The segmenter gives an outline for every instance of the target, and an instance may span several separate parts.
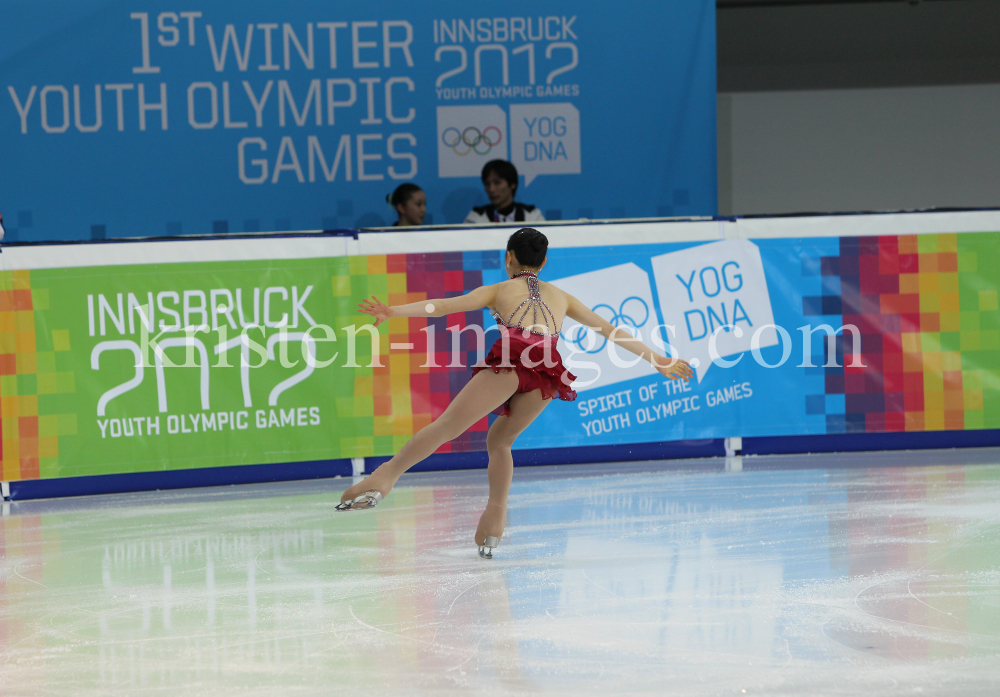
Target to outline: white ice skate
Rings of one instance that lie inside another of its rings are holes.
[[[479,556],[486,559],[492,559],[492,555],[493,549],[499,546],[501,538],[493,536],[485,536],[484,544],[479,546]]]
[[[359,510],[363,510],[376,507],[383,498],[383,495],[378,490],[369,490],[351,500],[340,503],[336,506],[336,510],[340,511]]]

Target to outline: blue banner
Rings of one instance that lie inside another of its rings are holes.
[[[824,363],[825,334],[810,335],[809,355],[813,357],[813,370],[800,368],[803,342],[797,327],[810,323],[803,315],[802,296],[820,294],[820,277],[801,275],[802,258],[818,259],[837,253],[837,238],[770,242],[741,240],[551,250],[543,277],[576,297],[614,325],[632,332],[662,353],[672,352],[694,364],[695,378],[688,382],[668,380],[628,351],[613,346],[569,319],[565,320],[558,348],[571,371],[578,376],[576,402],[555,404],[544,412],[517,441],[520,448],[639,443],[740,436],[827,433],[825,415],[806,412],[807,395],[824,394]],[[495,279],[484,276],[484,282],[503,280],[498,272]]]
[[[625,4],[555,1],[543,5],[517,0],[502,5],[463,2],[401,3],[254,2],[173,4],[153,1],[59,0],[43,3],[9,0],[0,27],[0,140],[0,204],[11,241],[382,226],[396,221],[384,198],[401,182],[416,181],[428,194],[428,224],[460,223],[473,206],[487,203],[479,177],[483,163],[494,158],[511,160],[522,174],[516,200],[537,206],[550,219],[716,214],[715,87],[715,7],[709,0]]]
[[[666,380],[647,363],[566,319],[558,349],[577,378],[577,401],[553,403],[519,439],[516,448],[540,448],[726,437],[998,429],[1000,322],[996,286],[997,232],[866,237],[746,240],[550,250],[543,276],[579,299],[616,326],[635,333],[649,345],[691,361],[696,378],[688,382]],[[503,281],[502,270],[483,271],[483,283]]]

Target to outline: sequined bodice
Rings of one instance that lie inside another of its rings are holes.
[[[539,288],[537,275],[528,271],[523,271],[514,275],[514,278],[524,277],[528,285],[529,296],[505,319],[497,312],[493,312],[493,317],[499,323],[511,328],[521,329],[540,336],[554,336],[560,334],[554,315],[548,306],[541,298]],[[531,323],[525,326],[525,321],[531,312]],[[520,313],[520,317],[515,318]],[[540,330],[544,327],[544,332]]]

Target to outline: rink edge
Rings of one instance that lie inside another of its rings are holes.
[[[353,475],[351,459],[335,459],[305,462],[231,466],[226,467],[29,480],[10,482],[10,501],[232,485],[315,479]],[[698,440],[514,451],[515,466],[530,466],[711,457],[725,456],[723,439]],[[440,471],[485,468],[489,462],[486,451],[433,454],[410,471]],[[365,458],[365,471],[370,472],[390,458],[386,457]]]
[[[334,459],[304,462],[230,466],[226,467],[88,476],[18,481],[10,482],[10,501],[151,491],[317,479],[351,475],[353,471],[350,459]]]
[[[317,479],[353,475],[352,461],[347,458],[304,462],[230,466],[226,467],[15,481],[9,483],[9,501],[275,482]],[[888,433],[864,433],[799,436],[743,437],[741,454],[745,456],[795,454],[962,448],[1000,447],[1000,429],[983,430]],[[526,450],[514,450],[515,466],[534,466],[722,457],[726,455],[724,439],[697,440]],[[489,458],[485,451],[472,452],[434,454],[414,467],[411,471],[440,471],[485,468]],[[390,457],[365,458],[365,471],[370,472]]]
[[[965,448],[1000,447],[1000,429],[980,430],[859,433],[829,434],[800,436],[748,437],[742,439],[742,455],[767,455],[854,452]]]

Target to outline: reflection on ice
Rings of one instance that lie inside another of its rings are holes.
[[[716,694],[889,694],[921,688],[924,694],[986,694],[1000,688],[1000,604],[996,600],[1000,577],[1000,471],[994,450],[960,454],[900,454],[798,458],[745,458],[740,471],[720,459],[682,463],[521,469],[516,474],[505,541],[492,563],[479,560],[471,537],[488,489],[482,471],[409,475],[375,511],[333,514],[343,480],[17,504],[0,523],[0,684],[18,694],[144,694],[186,689],[215,694],[329,694],[333,686],[400,695],[446,691]],[[909,459],[921,466],[891,467]]]
[[[654,556],[643,544],[627,540],[616,542],[596,538],[573,537],[566,546],[566,567],[561,580],[561,608],[581,608],[577,631],[578,650],[607,641],[634,646],[636,650],[650,650],[662,659],[678,652],[716,651],[733,652],[752,657],[769,658],[774,641],[774,609],[759,600],[774,597],[780,589],[783,571],[779,563],[744,564],[721,553],[706,536],[695,549],[677,545]],[[628,560],[626,574],[620,567],[596,563],[600,558]],[[584,561],[577,566],[572,561]]]

